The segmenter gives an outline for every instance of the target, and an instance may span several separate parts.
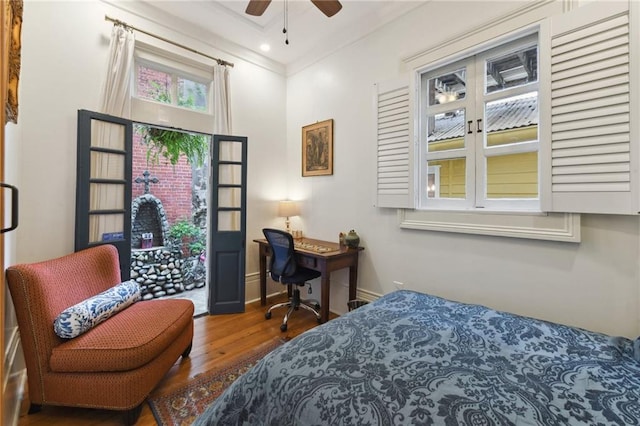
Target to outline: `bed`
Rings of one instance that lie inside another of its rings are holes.
[[[493,310],[483,306],[459,303],[412,291],[403,290],[394,292],[302,334],[273,351],[231,385],[196,421],[196,425],[582,425],[640,424],[640,349],[634,340],[606,335]]]

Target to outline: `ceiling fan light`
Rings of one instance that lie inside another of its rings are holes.
[[[250,0],[245,11],[248,14],[254,16],[262,16],[262,15],[271,2],[271,0]]]
[[[314,5],[323,13],[328,17],[331,17],[342,9],[342,5],[339,0],[311,0]],[[265,11],[271,2],[271,0],[250,0],[244,13],[254,16],[262,16]]]
[[[342,9],[341,3],[337,0],[311,0],[312,3],[321,11],[328,17],[332,17],[334,15]]]

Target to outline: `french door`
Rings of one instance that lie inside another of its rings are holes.
[[[129,280],[131,265],[132,217],[131,199],[132,193],[132,145],[133,123],[129,120],[81,109],[78,113],[78,132],[75,251],[101,244],[112,244],[118,248],[122,280]],[[209,188],[208,255],[209,269],[207,278],[209,291],[208,309],[210,314],[244,312],[245,297],[246,183],[247,137],[212,135],[210,150],[210,183]]]
[[[211,160],[211,190],[209,244],[210,252],[209,259],[210,263],[209,310],[211,314],[244,312],[245,302],[246,217],[247,137],[214,135]]]
[[[122,281],[130,279],[131,243],[132,144],[132,121],[86,110],[78,110],[78,123],[75,246],[75,251],[102,244],[112,244],[118,248]]]

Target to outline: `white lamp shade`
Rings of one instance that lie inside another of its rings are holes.
[[[288,200],[284,200],[279,202],[278,207],[278,216],[283,217],[288,217],[297,216],[300,214],[300,210],[299,206],[297,202]]]

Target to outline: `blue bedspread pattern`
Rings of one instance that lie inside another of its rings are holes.
[[[301,335],[271,353],[233,384],[195,423],[201,425],[496,425],[640,425],[640,364],[634,358],[633,341],[501,312],[477,305],[463,304],[411,291],[397,291]]]

